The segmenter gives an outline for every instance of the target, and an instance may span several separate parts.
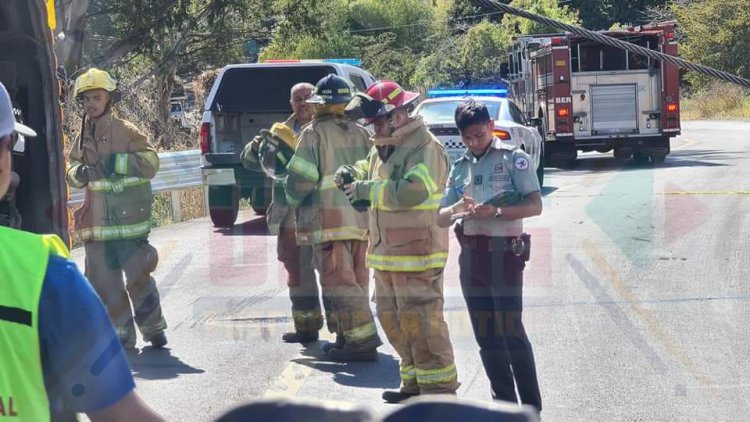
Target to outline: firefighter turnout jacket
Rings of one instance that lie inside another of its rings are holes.
[[[369,199],[371,204],[369,221],[370,241],[366,266],[377,270],[403,272],[416,272],[444,267],[448,254],[448,230],[437,226],[437,217],[444,186],[448,173],[448,157],[443,145],[428,131],[421,117],[416,117],[404,126],[395,130],[391,137],[373,137],[375,144],[367,160],[357,163],[354,170],[358,180],[354,183],[356,199]],[[379,157],[376,147],[391,145],[396,147],[385,162]]]
[[[302,130],[295,153],[288,166],[288,174],[285,187],[287,201],[291,207],[300,208],[297,223],[297,240],[299,244],[315,244],[339,240],[367,240],[367,213],[354,211],[345,194],[338,189],[333,179],[334,172],[341,166],[354,163],[367,157],[371,145],[368,132],[361,126],[343,117],[331,115],[325,115],[316,118]]]
[[[147,237],[150,231],[150,222],[152,198],[151,179],[155,176],[159,168],[159,159],[155,149],[148,141],[146,136],[131,123],[117,117],[110,111],[96,119],[86,119],[80,138],[69,154],[70,166],[67,173],[67,179],[70,185],[77,188],[86,188],[85,203],[75,212],[75,227],[82,241],[105,241],[119,239],[134,239]],[[96,180],[81,177],[81,166],[88,166],[97,170],[103,177]]]

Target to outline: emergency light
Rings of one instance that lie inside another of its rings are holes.
[[[361,59],[351,58],[332,58],[330,59],[275,59],[263,60],[263,63],[295,63],[312,62],[319,63],[323,62],[328,63],[334,63],[350,65],[360,67],[361,63]]]
[[[430,98],[457,96],[491,96],[505,98],[509,90],[501,88],[493,88],[491,89],[440,89],[428,90],[427,95]]]

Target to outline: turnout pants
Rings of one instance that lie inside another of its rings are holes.
[[[315,245],[315,264],[320,274],[323,297],[329,299],[331,304],[331,312],[337,324],[336,333],[344,337],[347,349],[354,351],[365,351],[375,349],[383,343],[379,338],[369,302],[369,271],[365,264],[366,259],[367,241],[354,240],[338,240]]]
[[[459,386],[452,347],[443,312],[444,299],[443,294],[443,269],[435,269],[421,272],[395,272],[375,270],[375,299],[378,318],[388,339],[401,358],[400,370],[401,392],[416,394],[454,394]]]
[[[281,226],[277,241],[277,258],[284,266],[288,274],[287,284],[289,288],[289,294],[292,305],[292,315],[296,332],[318,332],[323,326],[318,286],[313,265],[313,248],[309,245],[297,245],[294,227],[287,227]],[[336,324],[329,312],[330,306],[329,299],[323,296],[323,300],[329,330],[334,333],[337,329]]]
[[[480,349],[480,355],[487,375],[490,381],[493,398],[517,403],[516,387],[522,403],[530,405],[541,411],[542,406],[531,342],[527,337],[522,320],[522,297],[524,261],[507,249],[505,238],[492,238],[493,247],[483,251],[477,250],[466,244],[462,244],[459,260],[462,291],[468,308],[475,337]]]
[[[147,239],[91,241],[85,244],[85,274],[105,305],[118,334],[125,344],[135,345],[135,335],[134,320],[145,341],[150,341],[151,337],[167,328],[166,322],[162,314],[159,295],[155,281],[151,276],[158,262],[158,254],[156,249],[148,243]],[[123,272],[126,277],[123,284]]]

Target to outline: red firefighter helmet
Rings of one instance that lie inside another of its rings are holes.
[[[420,94],[416,92],[405,91],[399,84],[393,81],[384,80],[386,81],[378,81],[367,89],[366,94],[373,99],[381,103],[379,108],[374,115],[368,115],[365,120],[370,125],[376,118],[389,114],[397,109],[405,107],[417,100]]]

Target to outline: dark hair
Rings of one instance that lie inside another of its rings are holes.
[[[484,104],[473,99],[469,99],[457,107],[455,111],[454,118],[459,131],[463,131],[467,126],[474,124],[480,124],[489,123],[491,120],[488,109]]]

